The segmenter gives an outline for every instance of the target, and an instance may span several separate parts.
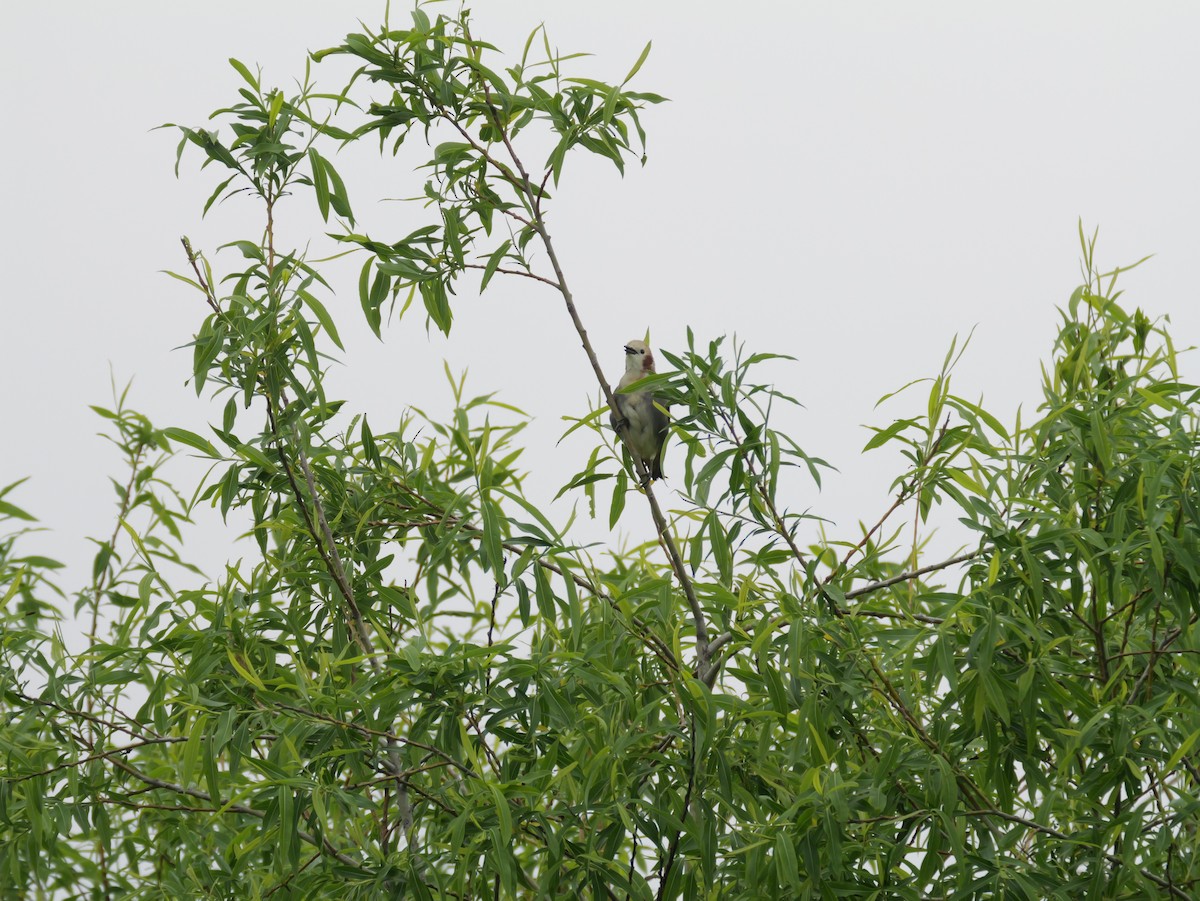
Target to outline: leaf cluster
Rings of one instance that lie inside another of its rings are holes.
[[[788,361],[720,338],[659,350],[672,369],[642,384],[670,408],[680,493],[668,518],[601,428],[603,408],[576,417],[571,427],[600,440],[561,494],[591,501],[610,486],[608,523],[632,528],[645,493],[657,535],[639,546],[582,546],[576,523],[530,501],[520,463],[526,414],[447,372],[454,404],[445,414],[411,409],[393,423],[326,394],[325,370],[342,346],[320,261],[275,245],[280,198],[294,193],[341,219],[339,241],[365,255],[358,293],[368,325],[381,334],[387,300],[420,295],[430,322],[449,333],[455,288],[466,269],[537,281],[560,292],[571,321],[586,335],[545,224],[549,193],[577,149],[623,164],[645,148],[637,111],[661,97],[625,89],[646,55],[617,86],[572,76],[536,30],[517,65],[499,70],[493,47],[472,37],[468,14],[432,17],[418,7],[409,28],[366,29],[326,52],[361,66],[342,92],[319,95],[307,77],[290,99],[238,62],[240,102],[217,113],[218,130],[182,128],[183,143],[226,172],[208,203],[241,191],[262,207],[262,235],[231,241],[213,261],[183,242],[199,323],[191,345],[195,391],[218,401],[208,433],[154,425],[119,396],[100,415],[121,461],[112,533],[97,539],[91,582],[73,595],[86,640],[76,649],[60,637],[56,561],[19,551],[30,516],[0,490],[0,520],[16,527],[0,541],[0,894],[7,896],[402,897],[1192,897],[1196,893],[1200,715],[1196,387],[1183,381],[1167,326],[1128,306],[1083,233],[1084,283],[1065,304],[1034,420],[1007,423],[952,389],[958,342],[928,380],[884,398],[902,414],[875,426],[865,449],[892,448],[899,470],[878,515],[847,531],[811,512],[826,462],[805,450],[782,415],[798,403],[761,373]],[[330,147],[377,136],[385,150],[417,135],[432,146],[424,195],[433,220],[398,241],[358,235]],[[210,504],[249,539],[223,572],[203,575],[186,561],[187,530],[196,504]],[[211,466],[195,491],[178,492],[162,470],[181,447]],[[929,525],[946,520],[967,537],[953,557],[932,558]],[[523,143],[540,128],[554,147],[531,176]],[[539,34],[546,57],[529,61]]]

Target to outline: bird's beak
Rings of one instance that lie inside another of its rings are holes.
[[[636,354],[636,350],[627,345],[628,346],[624,346],[624,352],[628,355],[632,355]]]

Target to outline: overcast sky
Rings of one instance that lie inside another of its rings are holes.
[[[753,349],[797,356],[770,374],[807,407],[789,421],[803,447],[840,467],[821,492],[789,499],[837,522],[844,533],[883,510],[895,459],[860,453],[870,423],[882,425],[923,405],[923,394],[874,411],[875,399],[913,378],[935,373],[952,338],[976,330],[954,386],[1010,419],[1018,404],[1037,406],[1039,369],[1053,339],[1057,313],[1079,280],[1077,219],[1100,228],[1100,258],[1105,266],[1157,255],[1125,281],[1127,303],[1172,318],[1179,347],[1200,341],[1196,288],[1200,6],[1189,3],[890,3],[501,2],[485,0],[474,5],[475,34],[518,56],[527,33],[542,21],[560,50],[592,52],[580,71],[619,82],[649,39],[655,46],[634,85],[672,98],[645,113],[650,162],[623,178],[594,158],[570,166],[550,213],[551,226],[589,332],[615,382],[623,365],[621,344],[651,329],[654,345],[679,350],[689,324],[703,340],[733,331]],[[260,232],[259,211],[238,199],[199,219],[215,176],[186,156],[179,181],[173,174],[176,134],[152,129],[166,121],[200,125],[212,109],[234,102],[240,81],[225,59],[263,65],[265,82],[288,86],[303,73],[306,52],[335,44],[362,19],[378,22],[383,2],[209,1],[202,4],[147,2],[0,3],[4,204],[0,219],[0,383],[5,401],[0,483],[33,477],[13,498],[54,530],[29,546],[71,562],[91,559],[83,536],[111,532],[115,461],[86,405],[110,401],[109,375],[135,382],[130,401],[157,422],[205,431],[224,403],[197,398],[189,386],[191,337],[206,311],[196,297],[158,271],[184,268],[179,235],[203,249]],[[590,437],[555,447],[564,416],[582,413],[597,387],[559,300],[528,281],[458,298],[452,338],[429,337],[415,316],[376,341],[362,324],[353,278],[339,270],[338,297],[326,297],[351,352],[329,385],[383,432],[410,402],[438,415],[450,406],[440,361],[536,417],[526,437],[533,498],[546,499],[586,460]],[[422,178],[397,163],[382,165],[363,149],[339,162],[364,227],[392,240],[424,222],[420,209],[376,201],[418,193]],[[305,200],[281,211],[284,236],[318,254],[329,247]],[[210,564],[229,551],[219,531],[196,552]],[[343,70],[323,63],[313,73],[331,91],[342,87]],[[636,511],[626,527],[642,540],[651,533]]]

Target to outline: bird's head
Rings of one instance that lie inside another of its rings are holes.
[[[655,367],[654,358],[648,346],[644,341],[635,339],[628,342],[623,348],[626,355],[626,372],[638,372],[644,374],[654,373]]]

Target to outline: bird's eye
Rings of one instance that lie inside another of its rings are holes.
[[[643,349],[639,349],[638,352],[639,354],[643,354],[644,356],[645,350]]]

